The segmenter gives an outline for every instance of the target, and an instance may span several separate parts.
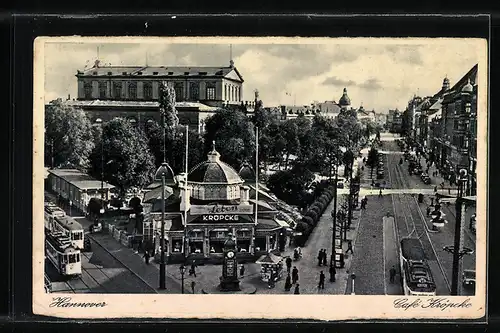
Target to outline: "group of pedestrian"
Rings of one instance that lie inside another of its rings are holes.
[[[320,249],[317,259],[318,259],[318,266],[327,266],[327,253],[326,249]]]

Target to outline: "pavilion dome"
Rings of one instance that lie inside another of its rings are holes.
[[[337,103],[341,106],[347,106],[351,105],[351,103],[350,99],[347,94],[347,90],[348,89],[344,88],[342,97],[339,99],[339,103]]]
[[[220,154],[215,149],[215,142],[213,142],[213,149],[208,155],[208,159],[194,167],[189,173],[188,182],[202,183],[231,184],[239,184],[244,183],[242,179],[234,169],[229,165],[220,160]]]

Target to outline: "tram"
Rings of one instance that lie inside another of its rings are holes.
[[[73,247],[80,250],[83,250],[89,245],[84,243],[84,231],[82,225],[75,220],[74,218],[67,216],[63,210],[51,203],[47,203],[44,208],[45,224],[45,228],[52,234],[57,236],[60,235],[69,238]]]
[[[81,275],[81,261],[80,250],[73,247],[70,240],[62,235],[56,236],[46,231],[45,238],[45,248],[46,258],[48,258],[61,275],[68,276]]]
[[[401,268],[401,278],[405,295],[418,296],[436,296],[436,287],[432,273],[425,257],[422,245],[418,238],[405,238],[401,240],[400,262]]]

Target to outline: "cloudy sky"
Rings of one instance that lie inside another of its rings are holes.
[[[414,43],[409,45],[403,42],[374,43],[366,39],[353,43],[338,42],[306,44],[269,44],[250,43],[242,44],[228,38],[227,43],[209,44],[175,44],[170,42],[142,43],[88,43],[50,42],[45,44],[45,102],[59,97],[64,98],[69,94],[76,98],[76,70],[91,66],[97,57],[98,46],[101,64],[122,65],[145,65],[147,57],[149,65],[178,66],[228,66],[230,58],[230,44],[232,44],[232,56],[235,64],[245,81],[243,91],[245,100],[253,100],[254,90],[258,89],[265,106],[276,106],[280,104],[297,105],[309,104],[314,101],[338,100],[346,86],[354,108],[362,104],[366,108],[382,112],[395,108],[404,109],[410,97],[417,93],[422,96],[435,94],[441,87],[443,78],[447,75],[452,85],[477,63],[481,53],[476,40],[443,40],[437,43]]]

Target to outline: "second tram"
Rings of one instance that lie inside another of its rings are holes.
[[[82,271],[81,266],[81,257],[80,250],[73,247],[70,240],[66,237],[62,236],[57,237],[46,231],[45,238],[45,250],[46,256],[61,275],[70,276],[80,275]]]
[[[400,261],[402,282],[405,295],[420,296],[436,296],[436,287],[431,270],[427,262],[421,242],[418,238],[403,238],[401,242]]]

